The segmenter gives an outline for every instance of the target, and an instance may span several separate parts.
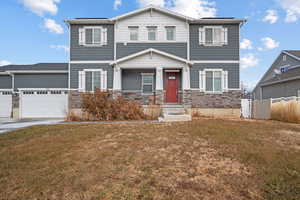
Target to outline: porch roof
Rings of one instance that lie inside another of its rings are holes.
[[[111,65],[115,65],[137,57],[141,56],[145,54],[152,53],[150,54],[155,53],[162,56],[181,62],[186,64],[191,65],[194,63],[186,59],[170,54],[153,48],[149,48],[149,49],[144,50],[121,58],[115,61],[110,63]]]

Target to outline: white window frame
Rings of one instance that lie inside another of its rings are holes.
[[[148,26],[146,27],[147,29],[147,40],[153,42],[153,41],[157,41],[158,39],[158,27],[156,26]],[[155,32],[155,40],[150,40],[149,35],[149,31],[150,33],[149,29],[155,29],[154,34]]]
[[[168,41],[176,41],[176,26],[165,26],[165,40]],[[172,40],[168,40],[168,29],[171,28],[172,28],[174,32],[173,33],[173,39]]]
[[[152,94],[154,90],[154,73],[141,73],[142,77],[142,86],[141,90],[142,94]],[[144,84],[144,76],[151,76],[152,78],[152,83],[150,84]],[[144,92],[144,85],[152,85],[152,91],[150,92]]]
[[[107,45],[107,28],[105,28],[101,26],[84,26],[84,27],[80,29],[84,30],[78,33],[83,35],[79,36],[80,37],[81,37],[83,41],[82,40],[82,45],[86,46],[95,47],[100,47],[106,45]],[[92,29],[92,44],[87,44],[86,41],[86,30],[88,29]],[[100,29],[101,38],[100,43],[95,43],[94,36],[95,29]]]
[[[128,27],[129,33],[129,41],[134,42],[135,41],[139,41],[139,26],[130,26]],[[137,39],[136,40],[132,40],[131,36],[132,34],[133,33],[137,34]]]
[[[87,91],[86,86],[86,72],[100,72],[100,88],[98,88],[102,91],[106,91],[107,89],[107,71],[105,71],[102,69],[83,69],[83,71],[79,71],[79,76],[83,76],[78,78],[80,79],[81,78],[84,80],[79,80],[79,90],[85,92],[94,92],[94,73],[92,73],[92,91]]]
[[[201,28],[199,28],[199,41],[200,45],[209,46],[221,46],[228,45],[228,29],[227,27],[219,26],[204,26]],[[206,29],[212,29],[212,40],[213,40],[211,44],[207,43],[206,42]],[[215,39],[215,29],[221,29],[221,40],[220,42],[216,42]]]
[[[205,93],[220,94],[221,94],[227,90],[225,86],[224,81],[227,81],[228,82],[228,78],[224,79],[226,78],[223,76],[227,76],[227,71],[225,71],[222,69],[204,69],[203,72],[204,72],[203,89]],[[221,91],[215,91],[214,82],[214,72],[220,72],[221,74]],[[206,88],[206,78],[207,80],[206,72],[213,72],[213,78],[212,76],[213,82],[213,91],[207,91]],[[228,85],[228,83],[226,84]]]
[[[283,55],[283,61],[286,61],[286,57],[287,59],[286,55]]]

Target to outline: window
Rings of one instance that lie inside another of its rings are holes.
[[[175,27],[169,26],[170,27],[165,27],[166,29],[166,40],[170,41],[174,41],[175,39]]]
[[[208,27],[200,28],[199,31],[199,40],[200,44],[211,46],[218,46],[227,45],[228,43],[227,28],[224,28],[220,26],[206,26]]]
[[[157,27],[147,27],[148,31],[148,40],[151,41],[155,41],[156,39]]]
[[[286,55],[283,55],[283,61],[286,61]]]
[[[206,71],[206,80],[205,84],[206,86],[205,90],[208,92],[222,92],[222,71]]]
[[[99,46],[106,45],[107,43],[107,29],[102,27],[96,26],[92,27],[85,27],[79,28],[79,45],[85,45],[89,46],[90,45],[95,46]]]
[[[153,91],[153,83],[154,75],[152,74],[142,74],[142,92],[145,93],[152,93]]]
[[[129,27],[130,37],[130,41],[137,41],[139,37],[137,36],[139,36],[138,32],[139,34],[139,27]]]
[[[79,78],[78,82],[79,86],[78,85],[79,90],[84,91],[95,91],[95,89],[107,90],[107,71],[103,71],[102,69],[86,69],[83,71],[79,71]]]

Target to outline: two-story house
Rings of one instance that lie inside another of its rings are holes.
[[[7,66],[0,74],[0,82],[8,81],[7,86],[14,91],[20,90],[20,94],[17,100],[13,100],[17,95],[12,95],[13,102],[20,101],[18,108],[21,118],[38,116],[48,117],[48,112],[53,112],[58,109],[65,108],[64,112],[81,110],[80,92],[91,92],[98,88],[104,91],[111,91],[114,96],[121,95],[128,99],[133,100],[145,106],[152,104],[164,106],[169,105],[178,105],[205,114],[218,113],[239,115],[241,90],[240,85],[240,28],[246,20],[230,18],[207,18],[195,19],[161,8],[150,6],[112,18],[80,18],[64,20],[68,26],[70,34],[70,56],[67,71],[64,64],[60,69],[52,68],[52,63],[40,70],[34,65],[22,70],[28,77],[33,77],[33,72],[35,79],[34,84],[25,84],[30,78],[20,81],[19,88],[15,83],[19,80],[14,66]],[[33,110],[25,102],[36,102]],[[55,77],[62,79],[56,83]],[[65,91],[69,91],[68,100]],[[65,100],[57,100],[62,96]],[[0,102],[1,98],[1,84],[0,86]],[[57,92],[60,88],[64,92]],[[49,78],[43,80],[42,76]],[[52,113],[51,117],[57,116]],[[57,103],[53,103],[56,98]],[[6,92],[2,94],[11,94]]]

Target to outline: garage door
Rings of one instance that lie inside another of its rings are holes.
[[[67,90],[21,90],[20,93],[20,117],[23,118],[62,118],[66,117],[67,113],[68,103],[68,94]]]
[[[0,118],[9,118],[11,117],[12,109],[12,91],[6,90],[0,90]]]

